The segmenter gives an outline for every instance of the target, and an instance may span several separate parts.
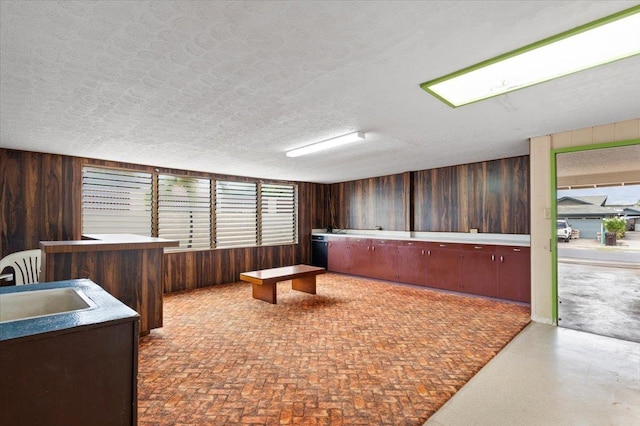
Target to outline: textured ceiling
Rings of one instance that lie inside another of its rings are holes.
[[[268,2],[141,1],[15,2],[0,1],[0,146],[4,147],[244,176],[319,182],[334,182],[526,154],[530,137],[636,118],[640,115],[640,55],[635,57],[457,109],[450,108],[418,88],[420,83],[632,6],[638,1],[588,1]],[[368,141],[304,157],[286,158],[285,150],[354,131],[365,131]]]

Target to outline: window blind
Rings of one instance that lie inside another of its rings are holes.
[[[83,234],[100,233],[128,233],[151,236],[152,230],[152,175],[148,173],[134,172],[84,166],[82,178],[82,230]]]
[[[257,184],[248,182],[216,181],[216,207],[215,214],[216,248],[224,248],[253,246],[257,245]]]
[[[211,248],[211,184],[209,179],[203,179],[187,177],[180,177],[169,175],[158,175],[158,237],[180,241],[179,248]]]
[[[296,243],[296,214],[297,208],[295,188],[293,185],[271,184],[262,184],[260,188],[261,196],[261,245],[291,244]]]

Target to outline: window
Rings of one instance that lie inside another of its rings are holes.
[[[216,181],[216,206],[215,213],[216,247],[221,248],[257,246],[257,187],[256,183],[242,182]]]
[[[102,233],[127,233],[152,236],[152,174],[108,169],[85,166],[83,170],[82,183],[82,200],[83,234]]]
[[[158,237],[180,241],[180,248],[211,248],[211,185],[209,179],[204,179],[166,175],[158,175]]]
[[[294,185],[270,184],[262,184],[260,189],[261,195],[261,245],[290,244],[296,243],[296,210],[296,195]]]
[[[297,244],[297,186],[292,184],[222,181],[215,181],[209,178],[202,178],[84,166],[82,178],[82,234],[126,233],[157,237],[179,241],[179,247],[170,250],[251,247],[266,245]]]

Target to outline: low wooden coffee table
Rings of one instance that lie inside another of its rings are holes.
[[[240,280],[252,283],[253,297],[273,304],[277,304],[277,282],[288,280],[292,280],[292,289],[312,294],[316,294],[316,275],[326,273],[324,268],[306,265],[295,265],[283,267],[246,272],[240,274]]]

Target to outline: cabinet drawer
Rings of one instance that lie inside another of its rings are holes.
[[[515,253],[526,254],[530,254],[530,247],[512,246],[497,246],[496,251],[497,253],[504,254]]]
[[[427,248],[431,250],[437,249],[448,250],[459,250],[464,246],[463,244],[455,243],[445,243],[429,242],[425,244],[427,244]]]
[[[496,249],[496,246],[491,245],[473,244],[463,244],[465,245],[461,245],[464,251],[483,252],[495,253]]]

